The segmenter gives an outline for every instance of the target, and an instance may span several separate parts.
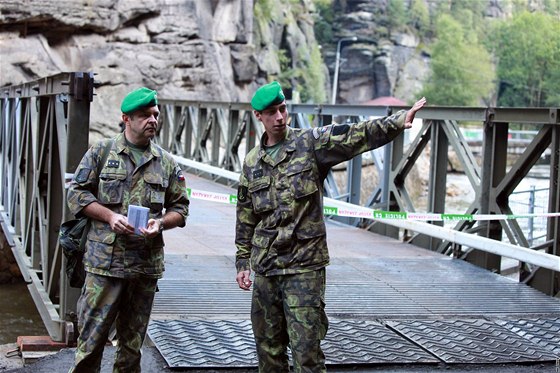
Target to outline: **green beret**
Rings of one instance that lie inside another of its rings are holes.
[[[261,111],[272,105],[276,105],[282,103],[285,99],[284,94],[280,85],[276,80],[272,82],[260,87],[255,93],[251,101],[251,105],[255,111]]]
[[[145,87],[141,87],[127,94],[123,100],[121,106],[121,111],[126,114],[129,114],[141,108],[146,107],[151,107],[157,105],[157,91],[149,89]]]

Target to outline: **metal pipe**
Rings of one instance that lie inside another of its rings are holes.
[[[333,79],[333,87],[331,101],[333,105],[336,103],[336,98],[338,82],[339,69],[340,65],[340,58],[341,44],[346,41],[356,42],[359,39],[355,36],[353,37],[342,38],[338,41],[337,46],[337,48],[335,62],[335,67]]]

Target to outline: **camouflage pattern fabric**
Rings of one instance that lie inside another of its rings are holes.
[[[262,147],[266,140],[261,138],[261,146],[253,148],[245,158],[238,193],[236,235],[236,267],[238,272],[250,269],[259,274],[267,276],[297,273],[324,268],[329,262],[323,211],[323,181],[331,167],[364,152],[386,144],[403,132],[406,111],[400,111],[392,116],[362,122],[352,125],[333,125],[305,130],[288,128],[283,146],[276,158],[272,159]]]
[[[116,212],[126,216],[128,212],[128,206],[132,204],[150,208],[149,218],[161,218],[164,208],[166,212],[175,211],[187,218],[189,201],[187,196],[185,182],[181,170],[169,153],[152,143],[144,153],[137,166],[132,162],[129,149],[126,144],[122,133],[115,137],[113,146],[99,175],[96,174],[97,165],[106,142],[102,142],[88,149],[77,169],[67,195],[68,205],[73,215],[80,216],[81,209],[95,201]],[[147,239],[142,236],[118,235],[112,231],[108,223],[92,220],[84,257],[84,263],[86,271],[108,276],[130,278],[142,276],[156,278],[161,278],[164,270],[163,251],[163,236],[159,235],[152,239]]]
[[[161,234],[151,239],[138,235],[118,235],[113,232],[109,224],[92,219],[87,239],[84,260],[86,279],[79,301],[79,334],[75,366],[71,371],[80,372],[99,372],[102,354],[111,325],[115,319],[119,346],[113,372],[140,372],[140,349],[146,332],[157,282],[164,270],[163,238]],[[85,206],[96,201],[113,211],[126,216],[130,204],[149,207],[149,218],[161,218],[163,211],[173,211],[182,215],[185,223],[189,204],[184,177],[181,170],[170,154],[151,142],[135,164],[122,132],[113,139],[102,142],[89,149],[81,160],[67,194],[68,205],[72,213],[78,217]],[[108,142],[113,143],[104,165],[98,175],[97,168],[103,150]]]
[[[99,372],[105,343],[107,342],[110,329],[115,319],[117,335],[119,336],[113,372],[140,372],[141,349],[146,333],[158,279],[142,278],[127,280],[118,278],[86,273],[86,279],[78,305],[79,327],[80,335],[75,356],[75,363],[69,372]]]
[[[251,317],[254,336],[256,342],[260,373],[281,373],[288,372],[288,358],[286,349],[289,344],[292,354],[295,372],[326,372],[325,357],[319,344],[325,337],[328,327],[328,320],[324,310],[325,280],[325,269],[292,275],[266,276],[256,275],[253,288]]]

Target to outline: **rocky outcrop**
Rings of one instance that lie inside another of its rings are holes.
[[[247,102],[259,83],[280,73],[278,50],[280,45],[291,51],[293,57],[299,56],[303,46],[313,41],[313,24],[306,16],[308,3],[304,1],[296,13],[292,13],[290,7],[277,7],[285,13],[260,22],[258,28],[254,29],[253,0],[92,0],[85,1],[63,0],[31,0],[23,2],[6,0],[0,3],[0,53],[2,57],[0,86],[20,83],[66,71],[94,71],[98,85],[91,113],[92,141],[117,131],[120,114],[117,104],[127,91],[142,85],[158,90],[160,97],[194,100],[238,101]]]
[[[389,96],[394,96],[406,102],[413,102],[429,72],[429,57],[420,47],[420,39],[414,35],[401,32],[389,33],[387,29],[386,11],[387,1],[383,0],[334,0],[333,6],[339,11],[335,21],[336,25],[335,42],[353,37],[359,39],[355,41],[342,41],[340,51],[339,82],[337,92],[337,103],[359,104],[376,97]],[[334,44],[325,54],[329,68],[334,74],[336,51]]]
[[[298,99],[297,90],[311,81],[308,71],[314,48],[318,48],[314,32],[315,9],[312,0],[279,0],[274,2],[262,0],[173,0],[29,0],[25,1],[3,0],[0,4],[0,53],[2,60],[0,75],[0,86],[17,84],[64,71],[94,71],[99,84],[91,111],[91,141],[117,132],[120,115],[118,104],[127,91],[142,85],[159,90],[160,97],[193,100],[206,100],[247,102],[258,85],[284,74],[286,69],[300,70],[292,80],[294,101]],[[321,77],[319,84],[309,89],[315,93],[314,102],[330,102],[332,86],[329,82],[334,73],[337,40],[355,35],[360,41],[342,44],[337,94],[337,103],[359,103],[381,96],[394,96],[408,102],[414,99],[429,71],[429,57],[415,36],[404,33],[388,33],[384,17],[387,0],[332,0],[337,16],[333,25],[334,37],[331,43],[322,46],[323,65],[314,71]],[[497,0],[491,0],[491,11],[496,12]]]

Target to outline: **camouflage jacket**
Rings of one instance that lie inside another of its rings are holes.
[[[113,139],[102,141],[89,149],[81,160],[67,193],[67,200],[71,213],[80,217],[82,209],[89,204],[96,201],[115,212],[127,216],[129,204],[149,207],[149,218],[162,217],[163,210],[176,212],[182,215],[186,221],[189,203],[183,174],[180,168],[170,154],[152,142],[136,167],[131,159],[124,135],[121,133]],[[164,269],[163,250],[164,242],[161,234],[150,240],[138,235],[118,235],[112,231],[108,223],[92,219],[84,257],[85,271],[108,276],[126,278],[141,276],[161,279]],[[97,174],[97,164],[101,161],[103,150],[106,145],[112,146],[99,176]]]
[[[261,275],[277,275],[297,273],[320,269],[328,265],[329,260],[323,211],[323,182],[330,168],[357,155],[388,143],[403,131],[406,111],[400,111],[392,116],[353,124],[333,125],[305,130],[288,128],[286,136],[276,160],[271,159],[262,146],[265,142],[264,133],[260,146],[254,147],[245,158],[238,191],[236,234],[236,267],[238,272],[250,269]]]

